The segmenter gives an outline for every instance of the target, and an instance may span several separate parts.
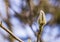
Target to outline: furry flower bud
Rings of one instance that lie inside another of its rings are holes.
[[[38,23],[41,25],[45,25],[46,23],[46,19],[45,14],[43,10],[40,10],[40,13],[38,19]]]

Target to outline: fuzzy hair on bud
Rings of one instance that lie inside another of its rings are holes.
[[[38,23],[41,25],[45,25],[46,23],[46,19],[45,14],[43,10],[40,10],[40,13],[38,19]]]

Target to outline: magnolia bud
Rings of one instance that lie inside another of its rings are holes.
[[[2,25],[2,21],[0,17],[0,25]]]
[[[41,25],[45,25],[46,23],[46,19],[45,14],[43,10],[40,10],[40,13],[38,19],[38,23]]]

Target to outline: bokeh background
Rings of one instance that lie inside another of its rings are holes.
[[[0,0],[0,21],[2,21],[2,25],[12,31],[14,34],[15,35],[21,39],[25,42],[28,42],[29,39],[33,42],[37,41],[36,40],[36,35],[39,29],[39,24],[38,26],[37,20],[39,15],[39,11],[42,10],[45,12],[46,18],[46,22],[47,22],[45,26],[44,27],[42,36],[42,40],[45,42],[60,42],[60,0]],[[0,42],[19,42],[17,40],[13,39],[14,38],[10,36],[6,31],[1,28],[0,29]]]

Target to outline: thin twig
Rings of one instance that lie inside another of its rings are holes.
[[[23,41],[14,35],[11,31],[0,24],[0,27],[11,35],[12,37],[20,42],[24,42]]]
[[[42,34],[43,28],[42,30],[43,26],[39,26],[40,29],[39,29],[37,37],[37,42],[42,42],[41,36]]]

